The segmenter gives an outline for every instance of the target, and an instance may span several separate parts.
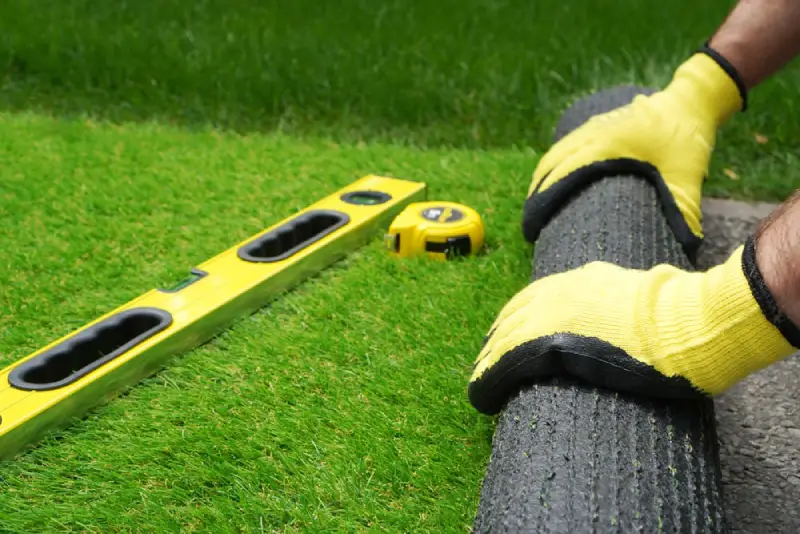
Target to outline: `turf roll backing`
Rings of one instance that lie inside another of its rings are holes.
[[[600,533],[621,532],[709,532],[726,532],[713,401],[655,401],[596,388],[561,378],[530,385],[513,398],[499,416],[474,526],[474,532]],[[692,264],[668,226],[654,188],[649,183],[634,176],[604,178],[583,190],[552,218],[536,243],[533,264],[533,280],[596,260],[609,261],[625,267],[646,268],[664,262],[692,270]],[[556,130],[557,139],[592,116],[628,102],[643,88],[619,87],[585,97],[565,112]]]

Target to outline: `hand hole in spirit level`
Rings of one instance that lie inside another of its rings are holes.
[[[171,324],[172,320],[171,315],[163,310],[152,308],[140,308],[123,311],[83,330],[58,345],[27,361],[12,370],[9,376],[9,383],[17,388],[29,390],[46,390],[65,386],[127,351]]]
[[[239,251],[239,257],[247,261],[256,262],[273,262],[285,259],[316,242],[349,222],[349,216],[341,212],[330,210],[315,210],[303,214],[270,231],[242,247]]]

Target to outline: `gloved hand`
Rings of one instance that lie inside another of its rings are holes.
[[[734,69],[719,54],[706,47],[679,66],[667,87],[649,96],[639,95],[629,104],[606,113],[598,114],[554,144],[537,165],[529,189],[523,217],[523,234],[528,241],[535,242],[542,228],[576,190],[605,176],[636,175],[649,180],[657,189],[668,221],[677,238],[691,258],[703,239],[700,205],[703,182],[706,176],[718,129],[737,111],[746,108],[746,91]]]
[[[534,380],[558,375],[575,377],[588,383],[613,390],[663,398],[688,398],[721,393],[744,377],[795,352],[800,345],[800,331],[779,310],[755,262],[753,239],[737,249],[724,263],[704,272],[688,272],[664,263],[648,270],[627,269],[607,262],[593,262],[579,268],[538,279],[517,294],[506,304],[493,324],[475,364],[467,392],[475,409],[488,414],[497,413],[520,387]]]

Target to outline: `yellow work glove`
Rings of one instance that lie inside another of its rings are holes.
[[[718,130],[736,111],[746,108],[746,91],[734,69],[717,52],[705,47],[679,66],[667,87],[649,96],[639,95],[628,105],[595,116],[554,144],[537,165],[529,189],[523,217],[523,234],[528,241],[535,242],[541,230],[575,191],[605,176],[636,175],[648,180],[656,187],[671,229],[691,258],[703,239],[700,204],[702,189]]]
[[[664,398],[690,398],[721,393],[746,376],[792,354],[800,344],[800,331],[780,312],[755,263],[754,246],[751,238],[723,263],[705,272],[689,272],[664,263],[648,270],[627,269],[608,262],[596,262],[534,281],[510,300],[494,322],[475,363],[468,389],[469,400],[480,413],[496,414],[519,388],[536,380],[554,376],[570,376],[606,389]]]

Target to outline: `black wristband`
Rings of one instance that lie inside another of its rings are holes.
[[[740,93],[743,102],[741,111],[743,112],[747,110],[748,104],[748,96],[746,87],[743,80],[738,72],[732,64],[718,52],[709,46],[709,41],[706,41],[703,46],[696,51],[707,55],[717,62],[722,69],[729,75],[736,85]]]

